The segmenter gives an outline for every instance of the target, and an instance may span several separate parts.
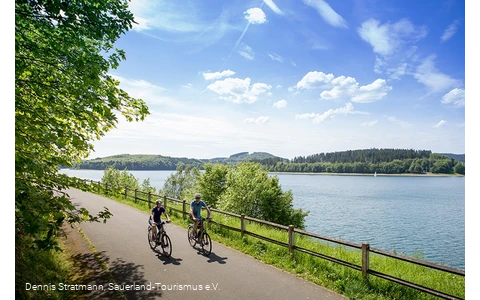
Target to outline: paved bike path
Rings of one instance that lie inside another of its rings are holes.
[[[101,196],[70,188],[68,192],[73,204],[87,208],[93,216],[106,206],[114,216],[105,223],[85,223],[80,226],[85,235],[101,256],[114,278],[105,276],[91,283],[90,287],[97,290],[91,291],[91,297],[97,299],[112,299],[123,293],[126,299],[232,299],[333,299],[346,299],[346,297],[274,267],[263,263],[249,256],[214,241],[212,253],[206,258],[188,244],[186,229],[175,225],[174,223],[166,224],[166,229],[172,241],[172,256],[168,258],[159,255],[150,249],[147,239],[147,227],[148,213],[136,209]]]

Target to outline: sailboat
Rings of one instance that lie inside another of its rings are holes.
[[[376,171],[375,170],[374,177],[378,176],[377,175]]]

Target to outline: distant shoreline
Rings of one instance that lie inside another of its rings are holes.
[[[389,174],[377,173],[376,177],[393,177],[397,176],[400,177],[465,177],[465,175],[459,174],[436,174],[432,173],[420,174],[405,173],[401,174]],[[374,177],[374,174],[368,173],[338,173],[320,172],[316,173],[312,172],[268,172],[274,174],[289,174],[296,175],[294,174],[313,175],[324,175],[347,176],[369,176]]]
[[[397,174],[389,174],[377,173],[376,177],[465,177],[465,175],[459,174],[436,174],[432,173],[420,174],[409,173]],[[370,173],[340,173],[318,172],[281,172],[275,171],[277,172],[268,172],[274,174],[288,174],[293,175],[297,174],[306,175],[325,175],[346,176],[369,176],[374,177],[374,174]],[[126,170],[129,171],[177,171],[175,170]],[[73,169],[65,168],[63,169],[76,170],[86,170],[103,171],[105,170],[91,169]]]

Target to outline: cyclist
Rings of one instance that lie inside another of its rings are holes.
[[[195,193],[195,200],[191,201],[190,206],[190,219],[194,222],[194,226],[193,231],[195,234],[197,231],[198,224],[201,217],[201,211],[202,207],[206,208],[208,213],[208,217],[206,218],[210,219],[211,212],[209,208],[203,200],[201,200],[201,194],[197,193],[196,195]],[[191,238],[195,238],[194,236]]]
[[[156,206],[152,208],[152,212],[149,219],[149,224],[152,225],[152,232],[152,239],[154,239],[156,234],[157,228],[160,230],[161,222],[162,224],[161,217],[162,212],[165,216],[167,220],[166,221],[167,223],[170,222],[170,219],[167,213],[166,214],[166,210],[162,205],[162,200],[157,198],[156,202]],[[153,224],[152,224],[152,220],[153,220]],[[157,225],[155,226],[154,227],[153,225]]]

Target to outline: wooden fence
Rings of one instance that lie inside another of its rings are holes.
[[[211,208],[211,211],[221,214],[240,219],[240,227],[238,228],[219,223],[212,220],[209,222],[218,226],[247,235],[288,248],[291,255],[295,250],[333,262],[360,271],[365,279],[370,275],[394,282],[445,299],[463,299],[445,293],[392,276],[370,269],[370,253],[374,253],[410,263],[453,274],[465,277],[465,270],[458,269],[425,261],[370,247],[369,243],[365,243],[359,244],[328,237],[295,228],[293,225],[287,226],[249,217]],[[295,236],[296,234],[315,238],[335,244],[338,244],[361,250],[361,266],[323,254],[295,245]],[[166,209],[180,213],[186,219],[190,210],[190,206],[186,201],[129,188],[130,187],[114,187],[91,180],[86,180],[92,184],[96,184],[104,187],[105,193],[123,190],[123,195],[128,198],[132,198],[134,202],[142,201],[148,203],[149,207],[153,206],[155,202],[153,199],[163,198],[163,204]],[[278,241],[255,233],[247,230],[247,221],[254,222],[260,224],[270,226],[285,231],[288,237],[287,242]],[[171,203],[182,204],[182,210],[169,205],[169,200]]]

